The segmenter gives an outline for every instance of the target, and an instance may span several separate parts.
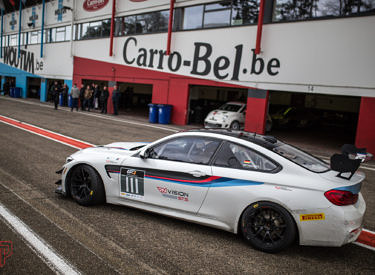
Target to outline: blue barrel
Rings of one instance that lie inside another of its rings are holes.
[[[72,97],[70,94],[68,97],[68,105],[71,109],[72,105]]]
[[[14,89],[13,93],[13,97],[17,98],[21,98],[21,88],[19,87],[15,87],[12,89]]]
[[[10,89],[10,97],[14,97],[14,89],[16,88],[12,87]]]
[[[172,105],[164,104],[160,104],[158,105],[159,113],[159,120],[158,120],[160,124],[169,124],[170,122],[172,107]]]
[[[59,105],[62,106],[63,106],[63,96],[60,92],[59,97]]]
[[[149,122],[152,123],[157,123],[158,121],[158,106],[159,105],[155,104],[150,103],[149,105],[148,103],[149,109]]]

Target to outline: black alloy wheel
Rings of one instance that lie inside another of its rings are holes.
[[[253,247],[264,252],[273,253],[280,251],[290,246],[295,239],[297,231],[294,221],[290,214],[285,209],[278,205],[270,202],[258,202],[248,207],[244,212],[241,221],[241,227],[243,236]]]
[[[70,175],[70,189],[71,195],[74,200],[81,205],[86,206],[103,203],[105,199],[104,189],[102,181],[95,169],[88,165],[81,165],[74,167]]]

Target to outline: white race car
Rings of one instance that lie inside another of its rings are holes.
[[[220,129],[198,129],[174,134],[151,143],[120,142],[81,150],[69,156],[60,171],[62,178],[57,182],[58,186],[57,193],[70,196],[80,204],[86,206],[104,202],[138,208],[240,234],[255,248],[267,252],[275,252],[284,249],[297,239],[301,245],[340,246],[354,241],[361,232],[365,210],[365,202],[360,192],[361,184],[365,177],[363,173],[356,172],[360,164],[369,155],[353,146],[346,148],[343,153],[334,155],[331,160],[331,166],[319,159],[272,137],[245,132]]]
[[[205,128],[229,128],[234,130],[238,130],[244,125],[245,121],[246,104],[238,102],[228,102],[223,105],[218,109],[214,110],[209,113],[205,119],[204,124]]]

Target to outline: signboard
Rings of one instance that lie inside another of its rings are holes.
[[[98,10],[103,8],[104,7],[108,4],[109,0],[86,0],[85,2],[84,0],[83,6],[84,10],[88,11],[89,12],[94,12]]]

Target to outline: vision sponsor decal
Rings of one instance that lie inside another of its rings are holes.
[[[96,11],[100,9],[101,9],[106,6],[109,1],[110,0],[86,0],[83,4],[84,11],[85,10],[91,12]]]
[[[121,168],[121,173],[120,192],[120,196],[132,199],[143,199],[144,197],[144,180],[145,172],[141,170],[137,170],[128,168]]]
[[[157,187],[158,191],[162,194],[162,196],[167,198],[174,199],[181,201],[185,201],[188,202],[189,200],[189,194],[185,192],[174,190],[169,189],[165,187]]]
[[[14,47],[5,47],[4,50],[3,62],[6,64],[34,74],[35,71],[42,71],[43,69],[43,61],[35,59],[34,53],[23,50],[20,50],[20,58],[18,58],[18,49]]]
[[[321,220],[325,220],[325,216],[324,213],[317,213],[315,214],[301,214],[300,217],[300,221],[306,221]]]
[[[233,49],[231,56],[220,56],[213,59],[214,48],[211,44],[203,42],[195,42],[192,46],[194,49],[193,58],[185,58],[180,52],[176,51],[172,52],[168,57],[166,51],[161,49],[147,48],[138,45],[138,40],[134,37],[130,37],[125,40],[123,50],[123,56],[124,62],[128,65],[136,65],[140,67],[155,68],[161,70],[168,69],[173,72],[177,72],[184,67],[188,68],[191,75],[206,76],[213,73],[216,78],[220,80],[239,80],[240,76],[263,75],[276,76],[279,72],[281,64],[278,58],[272,58],[267,60],[255,54],[255,49],[251,49],[251,59],[250,64],[243,64],[242,57],[245,50],[242,44],[236,45]]]

